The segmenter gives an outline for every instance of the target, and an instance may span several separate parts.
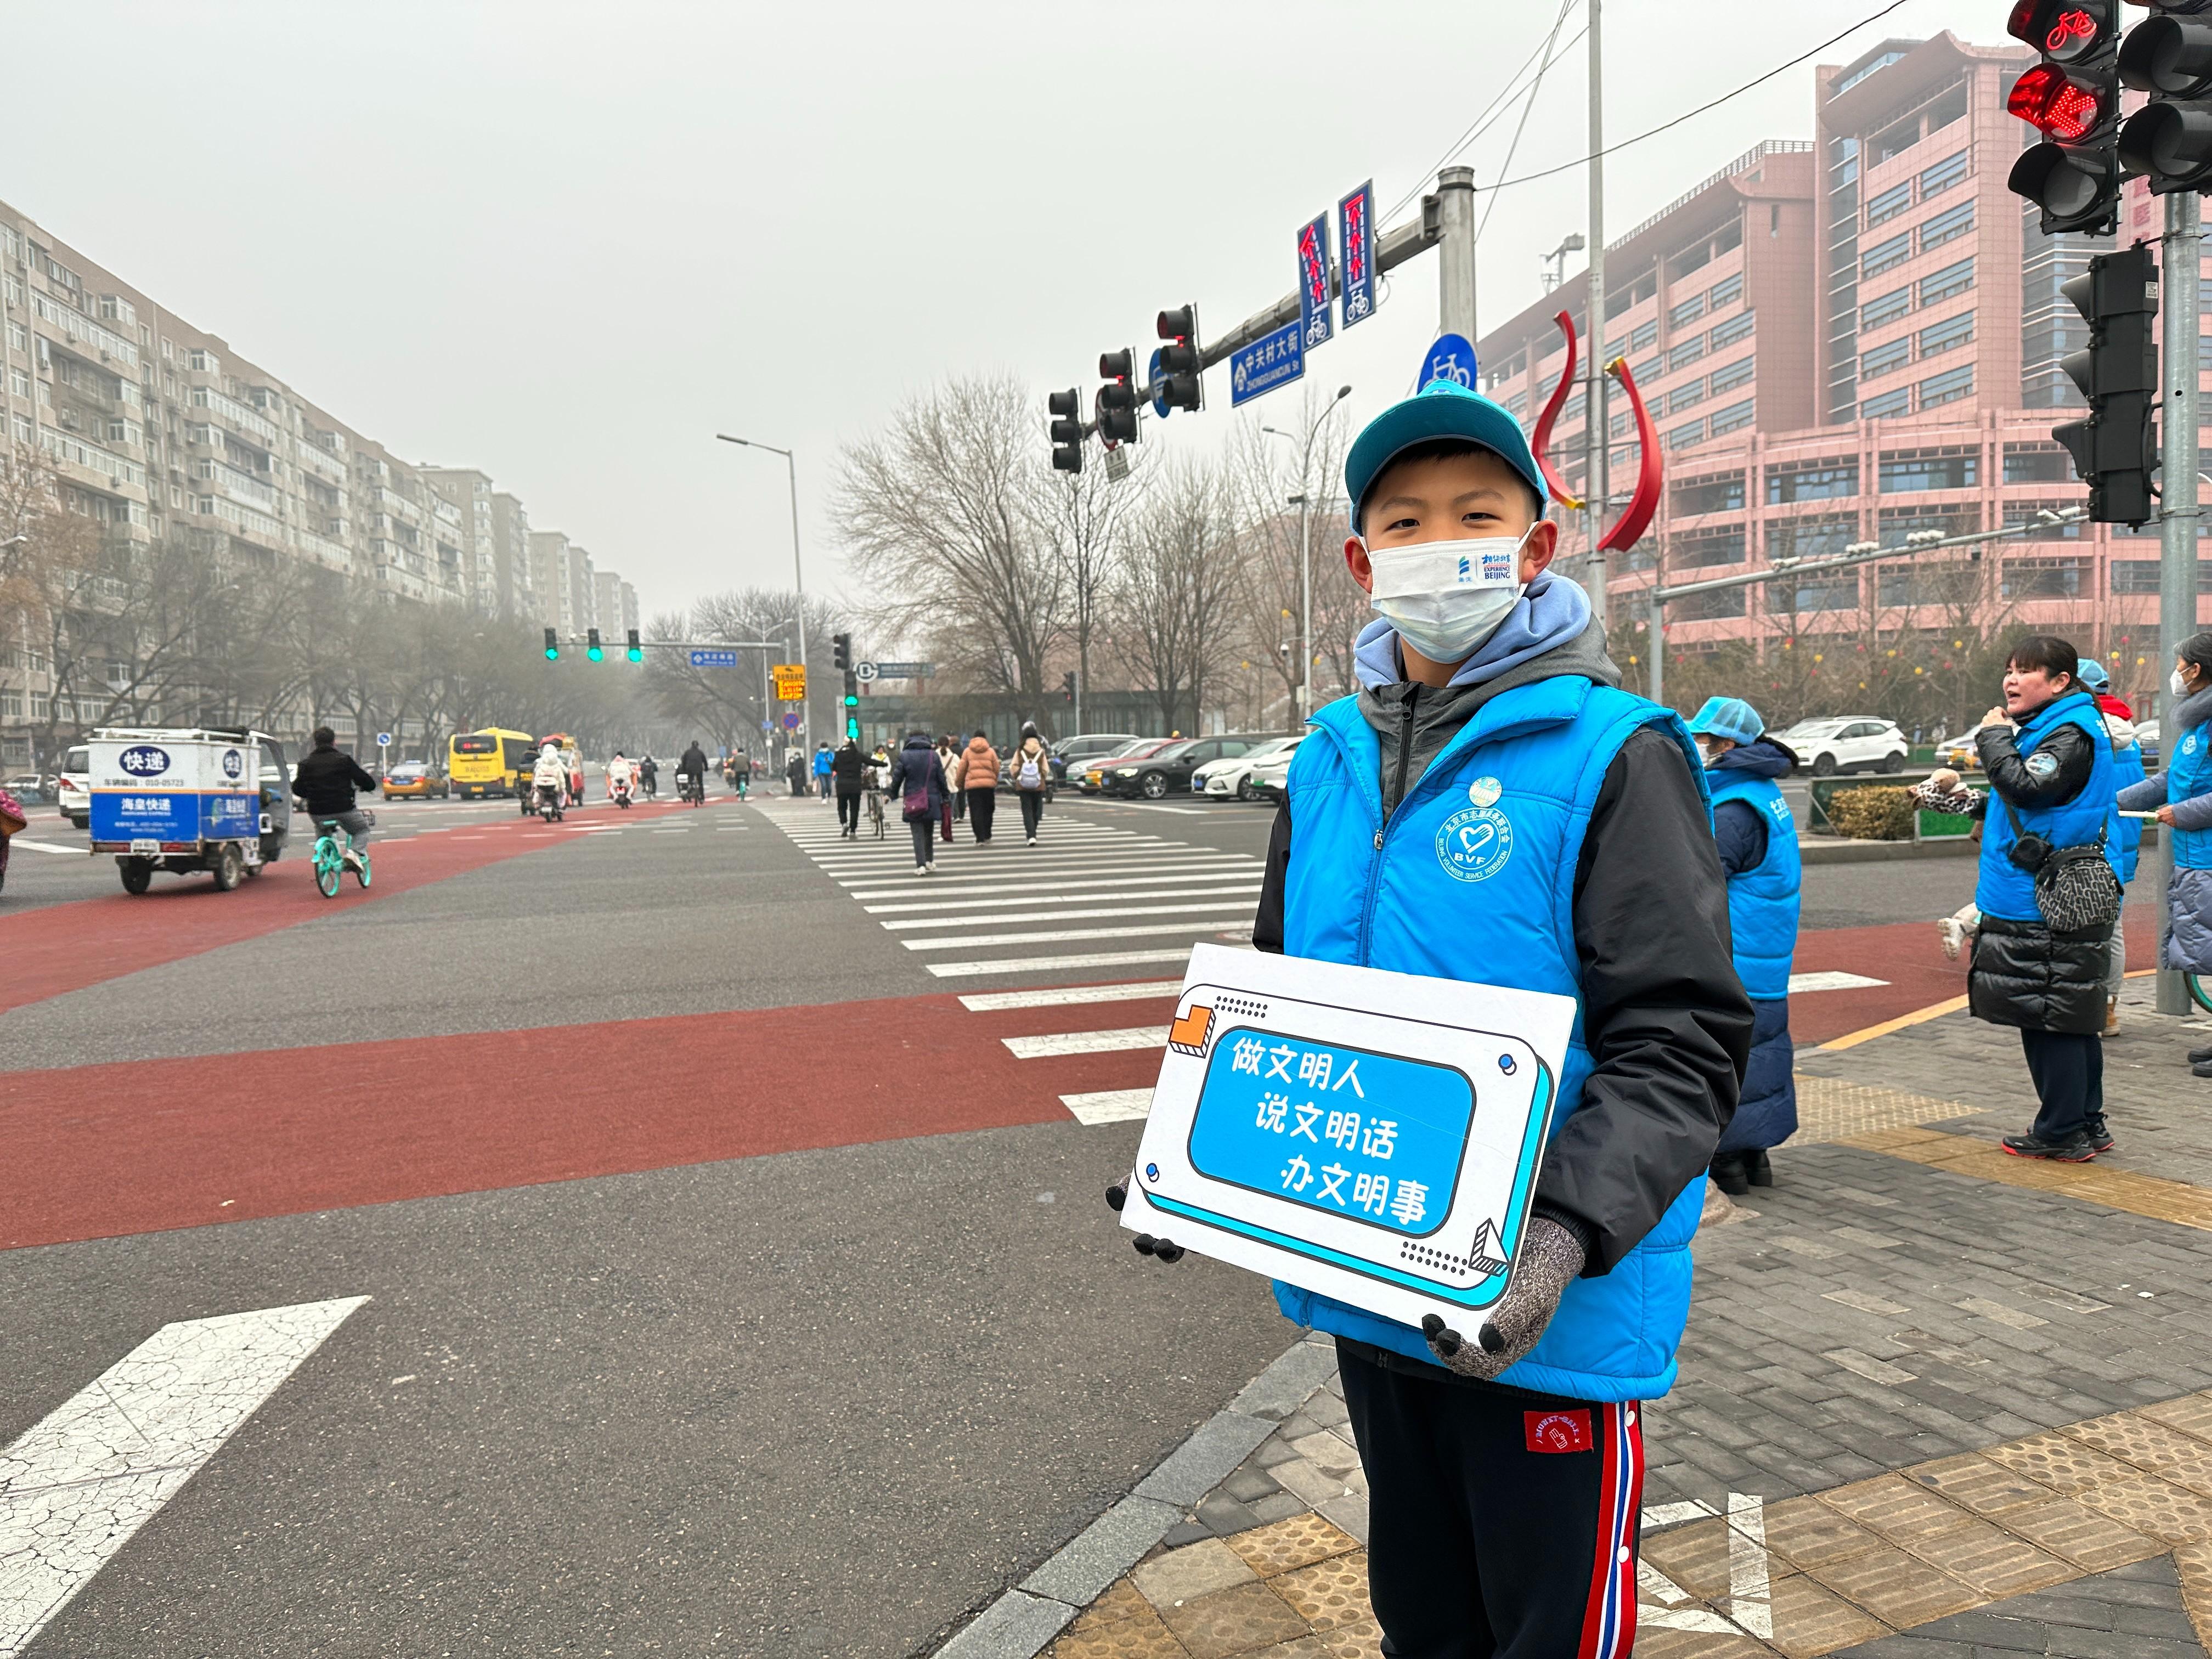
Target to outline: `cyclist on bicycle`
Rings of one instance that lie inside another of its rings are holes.
[[[356,790],[375,791],[377,782],[349,754],[337,749],[334,731],[324,726],[313,732],[313,748],[297,764],[292,783],[292,792],[304,802],[308,814],[319,823],[333,823],[347,834],[348,843],[343,851],[344,863],[358,870],[373,821],[356,806]]]
[[[532,782],[535,801],[542,806],[546,804],[545,792],[551,791],[551,804],[559,805],[569,785],[568,769],[560,750],[549,740],[542,747],[532,770]]]
[[[706,756],[696,738],[690,744],[678,762],[678,770],[679,776],[679,799],[685,798],[681,781],[687,776],[690,781],[689,787],[696,789],[703,799],[708,764]]]
[[[657,797],[657,763],[648,751],[642,757],[637,765],[638,781],[643,794],[648,801]]]

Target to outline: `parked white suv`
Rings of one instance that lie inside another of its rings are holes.
[[[1268,740],[1241,755],[1224,757],[1200,768],[1192,775],[1192,793],[1214,798],[1235,797],[1237,800],[1249,802],[1262,799],[1249,780],[1253,769],[1271,760],[1286,758],[1304,739],[1304,733]]]
[[[1907,740],[1894,722],[1874,717],[1835,717],[1802,720],[1774,736],[1818,777],[1853,771],[1901,772],[1911,751]]]
[[[88,828],[89,814],[89,764],[88,746],[77,745],[67,750],[57,783],[57,800],[59,810],[78,830]]]

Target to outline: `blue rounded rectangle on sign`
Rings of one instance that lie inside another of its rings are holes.
[[[1189,1164],[1199,1175],[1412,1237],[1426,1237],[1443,1225],[1459,1175],[1475,1104],[1472,1080],[1458,1067],[1295,1038],[1246,1027],[1221,1031],[1209,1057],[1188,1139]]]

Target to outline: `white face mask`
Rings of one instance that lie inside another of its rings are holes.
[[[1372,574],[1370,605],[1415,651],[1434,662],[1455,665],[1471,654],[1499,625],[1525,588],[1519,577],[1519,554],[1534,526],[1519,537],[1480,538],[1420,543],[1400,547],[1367,548]]]
[[[2170,673],[2169,685],[2172,694],[2178,698],[2189,696],[2188,687],[2181,670],[2178,667]]]

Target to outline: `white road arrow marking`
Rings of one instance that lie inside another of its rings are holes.
[[[0,1452],[0,1659],[17,1656],[137,1531],[160,1510],[367,1297],[354,1297],[168,1324]]]

